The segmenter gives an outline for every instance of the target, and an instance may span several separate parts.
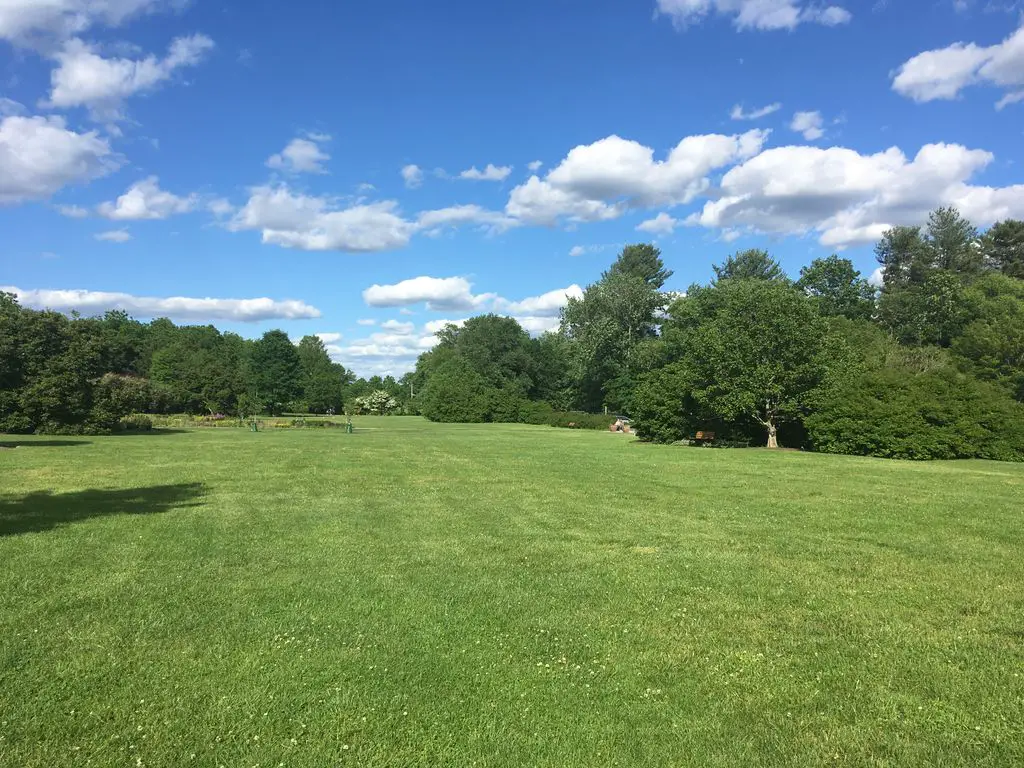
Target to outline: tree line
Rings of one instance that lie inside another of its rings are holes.
[[[400,408],[406,389],[392,377],[361,379],[330,358],[321,338],[306,335],[296,346],[282,330],[270,330],[254,341],[207,326],[179,326],[165,318],[142,324],[121,312],[109,312],[101,317],[87,318],[22,308],[12,294],[0,293],[0,432],[99,433],[118,429],[122,418],[131,413],[181,413],[246,417],[264,413],[340,413],[347,403],[352,408],[364,405],[368,410]]]
[[[563,309],[558,330],[533,338],[512,318],[485,314],[445,328],[407,376],[361,379],[331,360],[321,339],[307,335],[297,345],[280,329],[252,341],[208,326],[179,326],[164,318],[142,324],[119,311],[92,318],[22,308],[12,294],[0,294],[0,432],[102,432],[119,428],[125,415],[138,412],[249,416],[260,413],[403,412],[449,422],[517,422],[591,426],[607,421],[587,414],[630,415],[642,439],[660,442],[687,440],[697,431],[714,431],[721,442],[789,446],[831,452],[910,458],[1024,458],[1024,221],[1001,221],[982,234],[952,208],[941,208],[922,227],[896,227],[886,232],[875,248],[884,282],[877,290],[847,260],[834,255],[813,260],[794,281],[765,250],[743,250],[714,265],[714,279],[677,294],[663,290],[670,275],[657,248],[648,244],[626,246],[605,273]]]
[[[630,415],[642,439],[659,442],[687,440],[697,431],[713,431],[722,442],[782,445],[830,452],[918,459],[971,457],[1023,460],[1024,448],[1024,221],[1002,221],[981,234],[953,208],[940,208],[920,227],[895,227],[886,232],[874,250],[884,274],[881,289],[874,288],[847,260],[834,255],[813,260],[793,281],[766,250],[742,250],[714,266],[714,280],[676,295],[662,289],[671,274],[652,244],[628,245],[602,277],[564,307],[559,330],[533,339],[512,319],[487,314],[442,331],[439,345],[420,357],[410,379],[421,394],[414,407],[436,421],[517,421],[545,423],[553,410],[606,411]]]

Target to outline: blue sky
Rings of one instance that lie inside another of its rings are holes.
[[[166,314],[181,322],[209,322],[251,337],[278,326],[295,336],[323,333],[335,358],[362,374],[406,371],[441,322],[491,310],[518,317],[534,333],[554,326],[564,297],[597,278],[625,242],[656,241],[674,274],[671,289],[709,279],[712,264],[741,247],[767,247],[793,275],[813,258],[842,250],[868,275],[875,267],[870,245],[888,225],[920,222],[936,205],[956,204],[979,225],[1024,214],[1024,30],[1021,4],[960,0],[818,4],[794,0],[525,0],[519,3],[358,3],[147,0],[6,0],[0,6],[0,285],[16,290],[25,305],[94,313],[121,306],[140,318]]]

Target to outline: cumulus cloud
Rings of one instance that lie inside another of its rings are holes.
[[[738,135],[702,135],[685,137],[663,160],[654,160],[654,150],[637,142],[613,136],[572,149],[561,163],[542,179],[535,175],[511,192],[506,211],[510,216],[535,224],[553,224],[563,217],[575,221],[596,221],[614,219],[630,208],[687,203],[710,186],[707,174],[711,171],[755,155],[762,147],[768,135],[767,131],[754,130]]]
[[[381,328],[395,333],[406,334],[411,332],[415,328],[415,324],[411,322],[406,322],[390,319],[379,324]]]
[[[639,231],[655,234],[666,235],[672,233],[681,222],[665,212],[660,212],[655,218],[646,220],[640,223],[636,228]]]
[[[0,38],[22,46],[46,45],[83,32],[93,26],[117,26],[133,16],[183,5],[181,0],[3,0],[0,4]]]
[[[357,324],[361,326],[372,326],[376,325],[377,321],[371,318],[362,318],[357,320]]]
[[[95,235],[94,236],[96,240],[117,243],[123,243],[132,240],[132,235],[126,230],[121,229],[117,230],[106,231]]]
[[[799,0],[657,0],[657,13],[669,17],[677,28],[682,29],[701,23],[710,15],[730,16],[736,29],[744,30],[748,29],[765,30],[793,29],[802,23],[813,23],[828,26],[835,26],[846,23],[853,17],[842,7],[805,4]]]
[[[569,252],[569,257],[578,257],[583,255],[588,251],[584,246],[576,245],[571,248]]]
[[[363,291],[363,299],[368,306],[379,307],[398,307],[425,303],[431,311],[466,310],[478,308],[494,297],[494,294],[482,294],[478,296],[472,293],[472,284],[463,277],[438,278],[427,276],[421,276],[390,285],[375,284]]]
[[[322,134],[312,134],[305,138],[295,138],[279,153],[272,155],[266,162],[267,167],[289,173],[304,173],[323,174],[327,172],[322,165],[330,159],[330,155],[323,151],[320,145],[329,140],[330,136]]]
[[[543,165],[543,161],[536,160],[528,163],[527,167],[529,171],[534,173],[540,169]]]
[[[0,121],[0,204],[18,203],[23,201],[45,199],[69,184],[86,182],[111,172],[121,165],[121,158],[113,152],[107,141],[93,132],[77,133],[67,128],[64,120],[59,117],[41,117],[7,116]]]
[[[496,166],[492,164],[488,164],[483,170],[478,170],[474,165],[469,169],[463,171],[459,174],[459,178],[470,180],[501,181],[505,180],[510,174],[512,170],[512,166]]]
[[[732,120],[756,120],[774,113],[781,109],[781,103],[776,102],[760,108],[753,109],[749,112],[745,112],[741,104],[734,105],[729,113]]]
[[[323,332],[314,334],[325,344],[333,344],[341,340],[343,334],[336,332]]]
[[[995,105],[1000,109],[1007,105],[1024,99],[1024,25],[1000,43],[985,47],[970,43],[957,42],[945,48],[926,51],[913,57],[901,65],[893,77],[892,88],[899,93],[918,102],[956,98],[963,89],[969,86],[982,84],[1003,88],[1007,93]]]
[[[560,310],[567,305],[569,298],[582,298],[584,290],[578,285],[574,284],[564,288],[556,289],[534,297],[530,297],[519,301],[510,301],[500,298],[496,298],[493,303],[493,311],[512,316],[524,316],[550,318],[559,316]]]
[[[473,294],[472,283],[463,277],[438,278],[427,276],[421,276],[390,285],[373,285],[362,293],[367,305],[377,307],[395,307],[425,304],[430,311],[462,311],[491,312],[514,317],[557,318],[561,308],[567,305],[569,297],[580,298],[583,294],[582,288],[574,284],[567,287],[517,301],[504,298],[494,293]],[[381,325],[382,329],[408,332],[412,325],[395,321],[387,321]]]
[[[235,299],[172,297],[164,298],[135,296],[125,293],[78,290],[25,290],[15,287],[5,286],[0,291],[13,292],[23,306],[38,309],[48,309],[64,312],[77,311],[86,315],[99,314],[109,310],[121,310],[138,317],[167,317],[180,320],[195,321],[219,320],[253,322],[274,319],[310,319],[320,317],[320,310],[301,301],[291,300],[278,301],[267,298]]]
[[[150,55],[142,59],[116,58],[105,58],[91,45],[77,38],[69,40],[55,56],[58,66],[51,72],[51,89],[49,97],[43,104],[48,107],[63,109],[80,106],[88,107],[94,118],[101,120],[115,120],[120,118],[120,103],[133,94],[151,91],[171,78],[179,69],[197,65],[214,45],[212,40],[204,35],[198,34],[173,39],[166,56],[162,58]]]
[[[399,216],[397,202],[386,201],[340,208],[334,200],[294,192],[286,185],[253,187],[246,203],[226,225],[233,231],[256,230],[261,231],[263,243],[311,251],[375,252],[398,248],[406,246],[416,226]]]
[[[701,211],[687,218],[686,223],[710,227],[747,229],[764,233],[801,235],[816,232],[822,245],[840,247],[874,242],[892,225],[921,223],[929,211],[941,205],[953,205],[979,226],[1002,219],[1024,217],[1024,185],[997,188],[969,185],[968,180],[992,161],[992,154],[954,144],[927,144],[910,160],[897,146],[868,156],[850,149],[791,146],[770,149],[728,171],[722,179],[720,198],[706,203]]]
[[[445,227],[466,224],[477,224],[492,232],[501,232],[517,225],[517,221],[504,213],[485,209],[475,204],[454,206],[442,209],[426,211],[417,216],[416,229],[431,231]]]
[[[803,135],[806,140],[811,141],[819,139],[824,136],[823,121],[822,115],[817,111],[803,111],[795,113],[790,125],[790,129]]]
[[[96,209],[101,216],[115,221],[156,220],[165,219],[173,215],[185,213],[194,209],[198,201],[195,195],[180,197],[159,188],[158,177],[152,176],[134,184],[114,202],[103,202]]]
[[[235,207],[231,202],[224,198],[216,198],[209,200],[206,204],[206,209],[217,217],[220,218],[228,216],[235,212]]]
[[[424,175],[422,169],[418,166],[414,164],[405,165],[400,171],[406,187],[410,189],[419,188],[422,184]]]

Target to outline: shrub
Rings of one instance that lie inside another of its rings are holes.
[[[144,414],[132,414],[122,418],[119,423],[120,431],[141,432],[153,430],[153,422],[152,418]]]
[[[999,388],[959,373],[949,366],[920,372],[898,363],[863,371],[834,386],[830,394],[805,421],[813,448],[824,452],[919,460],[934,459],[978,458],[1018,461],[1024,460],[1024,405],[1015,402]]]

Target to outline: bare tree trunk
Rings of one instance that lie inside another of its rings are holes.
[[[768,433],[767,448],[778,448],[777,433],[777,428],[773,419],[769,419],[766,424]]]

